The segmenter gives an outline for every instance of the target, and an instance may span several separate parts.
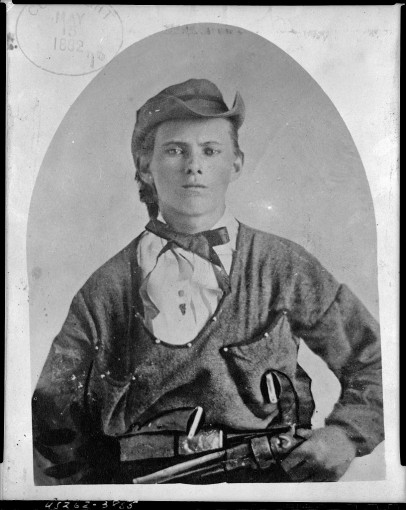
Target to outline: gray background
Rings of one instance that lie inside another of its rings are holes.
[[[290,238],[308,249],[342,282],[346,282],[364,302],[374,315],[378,315],[375,222],[369,188],[360,158],[345,124],[329,99],[311,77],[288,55],[268,41],[243,29],[223,25],[199,24],[169,30],[152,36],[126,49],[101,71],[77,99],[63,120],[46,154],[37,179],[32,199],[28,224],[27,257],[29,281],[32,383],[36,382],[53,337],[57,334],[66,316],[72,297],[93,271],[140,233],[147,220],[146,211],[138,200],[130,148],[131,135],[137,109],[150,97],[168,85],[194,77],[208,78],[218,85],[230,106],[237,89],[242,94],[247,108],[246,121],[240,131],[240,144],[246,155],[244,175],[230,189],[228,203],[238,219],[258,228]]]

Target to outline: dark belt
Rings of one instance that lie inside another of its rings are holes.
[[[194,408],[182,408],[169,411],[135,428],[131,433],[117,438],[120,446],[120,462],[127,462],[139,461],[149,459],[166,459],[174,457],[181,457],[221,449],[229,445],[233,437],[243,438],[244,434],[249,434],[251,439],[258,434],[276,434],[286,432],[289,428],[289,424],[273,427],[260,431],[237,431],[225,433],[223,429],[211,427],[200,428],[204,420],[204,410],[200,407]]]
[[[192,437],[184,433],[169,431],[136,434],[119,438],[120,450],[120,462],[130,462],[151,459],[166,459],[174,457],[182,457],[222,449],[233,444],[246,440],[251,442],[252,447],[255,453],[255,446],[258,441],[262,442],[264,437],[271,435],[277,436],[278,433],[284,434],[289,430],[290,426],[282,425],[281,426],[263,430],[228,433],[219,428],[204,429],[198,432]]]
[[[178,432],[168,431],[136,434],[131,436],[124,436],[119,439],[120,447],[120,462],[134,461],[157,458],[167,458],[181,456],[191,455],[212,450],[223,448],[223,431],[220,429],[208,429],[197,432],[191,439],[187,434]]]
[[[212,429],[200,431],[192,438],[185,435],[164,432],[147,434],[143,433],[121,439],[121,469],[127,469],[125,476],[135,484],[176,482],[187,483],[216,483],[220,481],[234,481],[240,483],[244,481],[270,481],[275,478],[275,474],[280,468],[279,461],[304,440],[296,435],[294,427],[280,426],[271,430],[249,431],[227,434],[220,429]],[[242,470],[249,472],[243,474],[233,472]],[[264,474],[252,474],[251,471],[260,471]]]

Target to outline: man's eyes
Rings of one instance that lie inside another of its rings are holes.
[[[169,154],[172,155],[179,155],[184,153],[184,150],[178,147],[174,148],[169,148],[165,151]]]
[[[204,150],[205,155],[211,156],[217,154],[221,152],[217,149],[215,149],[208,147],[207,146]]]
[[[169,155],[173,156],[184,155],[182,154],[187,154],[187,150],[180,147],[169,147],[171,148],[167,148],[165,152]],[[203,150],[203,154],[207,156],[212,156],[220,153],[221,151],[220,150],[209,147],[204,147]]]

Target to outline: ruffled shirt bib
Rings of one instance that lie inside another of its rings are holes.
[[[154,336],[168,343],[179,345],[185,344],[195,339],[203,327],[214,313],[223,294],[216,277],[212,264],[195,253],[174,246],[160,255],[168,241],[150,232],[145,231],[138,245],[137,256],[138,263],[142,271],[142,283],[140,287],[140,294],[144,308],[144,320],[146,326]],[[226,210],[223,216],[212,228],[226,227],[230,238],[228,243],[214,247],[227,273],[230,273],[236,242],[238,230],[238,221]]]

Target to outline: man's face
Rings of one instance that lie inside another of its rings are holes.
[[[166,213],[172,217],[181,216],[216,216],[221,217],[224,210],[226,192],[229,184],[239,177],[242,167],[241,157],[236,155],[230,133],[230,123],[224,119],[198,119],[194,120],[175,120],[162,123],[157,130],[152,158],[149,167],[149,172],[144,177],[147,182],[155,184],[159,199],[159,206],[164,218]]]

